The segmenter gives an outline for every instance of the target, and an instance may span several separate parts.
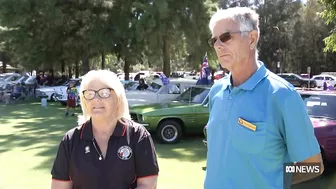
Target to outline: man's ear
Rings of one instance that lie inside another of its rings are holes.
[[[258,32],[256,30],[252,30],[249,34],[250,43],[249,44],[251,50],[252,50],[256,47],[258,39]]]

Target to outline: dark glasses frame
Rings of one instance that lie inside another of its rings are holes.
[[[227,32],[223,33],[220,35],[218,36],[220,37],[214,37],[208,40],[208,44],[212,47],[214,47],[214,45],[217,41],[219,38],[221,42],[224,43],[230,40],[231,38],[232,40],[232,34],[236,33],[240,33],[249,32],[251,31],[236,31],[234,32]]]
[[[110,88],[102,88],[98,90],[85,90],[81,93],[83,93],[83,97],[87,100],[91,100],[93,99],[98,95],[101,99],[105,99],[110,97],[112,93],[112,90],[114,89]],[[109,91],[109,92],[108,96],[101,96],[100,92],[103,90],[105,90],[108,89]],[[94,94],[92,98],[87,98],[85,94],[86,92],[90,92],[88,91],[93,92],[94,92]]]

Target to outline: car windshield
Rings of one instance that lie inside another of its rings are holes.
[[[321,118],[336,119],[336,96],[326,95],[315,95],[303,94],[301,95],[306,105],[308,113],[311,117]]]
[[[137,86],[138,86],[138,82],[129,82],[130,83],[126,83],[124,86],[125,90],[129,91],[136,90]]]
[[[210,90],[211,89],[195,87],[191,87],[184,92],[178,97],[177,97],[175,101],[176,101],[200,104],[204,101],[208,94]]]
[[[291,74],[294,76],[300,79],[303,79],[303,77],[297,74]]]
[[[162,86],[162,90],[159,92],[162,94],[180,94],[180,90],[177,85],[176,85],[172,83],[168,83],[167,85]]]
[[[22,77],[20,76],[15,75],[11,75],[5,78],[6,83],[7,82],[14,81]]]
[[[159,84],[155,82],[151,82],[149,85],[148,89],[146,89],[154,92],[157,92],[162,86]]]

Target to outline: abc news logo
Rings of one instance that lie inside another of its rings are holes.
[[[284,169],[285,173],[292,173],[309,174],[319,174],[321,171],[321,165],[318,163],[299,163],[295,164],[285,164]]]

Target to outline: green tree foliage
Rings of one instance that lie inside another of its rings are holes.
[[[325,37],[326,49],[327,51],[331,51],[336,52],[336,34],[335,30],[336,30],[335,24],[336,16],[336,1],[334,0],[320,0],[324,5],[325,6],[325,10],[323,12],[323,17],[326,21],[326,23],[333,26],[332,30],[331,30],[330,34],[326,39]]]
[[[74,73],[78,76],[85,73],[90,69],[105,68],[116,70],[122,69],[127,74],[131,72],[133,67],[161,71],[168,75],[171,71],[186,70],[199,70],[203,57],[207,52],[211,68],[217,68],[219,64],[214,50],[208,46],[207,42],[211,35],[208,24],[211,17],[218,8],[226,8],[236,6],[249,6],[255,8],[260,15],[260,28],[261,36],[259,44],[259,57],[272,71],[305,72],[308,66],[312,67],[313,73],[336,70],[336,65],[331,64],[336,61],[335,51],[335,36],[334,32],[335,4],[333,0],[319,0],[324,4],[319,4],[317,0],[309,0],[304,4],[298,0],[239,0],[95,0],[23,0],[18,1],[8,0],[0,0],[0,52],[5,52],[9,59],[10,63],[17,63],[27,70],[36,69],[52,69],[63,72]],[[277,62],[280,62],[281,68],[277,70]],[[322,20],[321,15],[325,18],[327,24]],[[328,49],[329,53],[322,50]]]

